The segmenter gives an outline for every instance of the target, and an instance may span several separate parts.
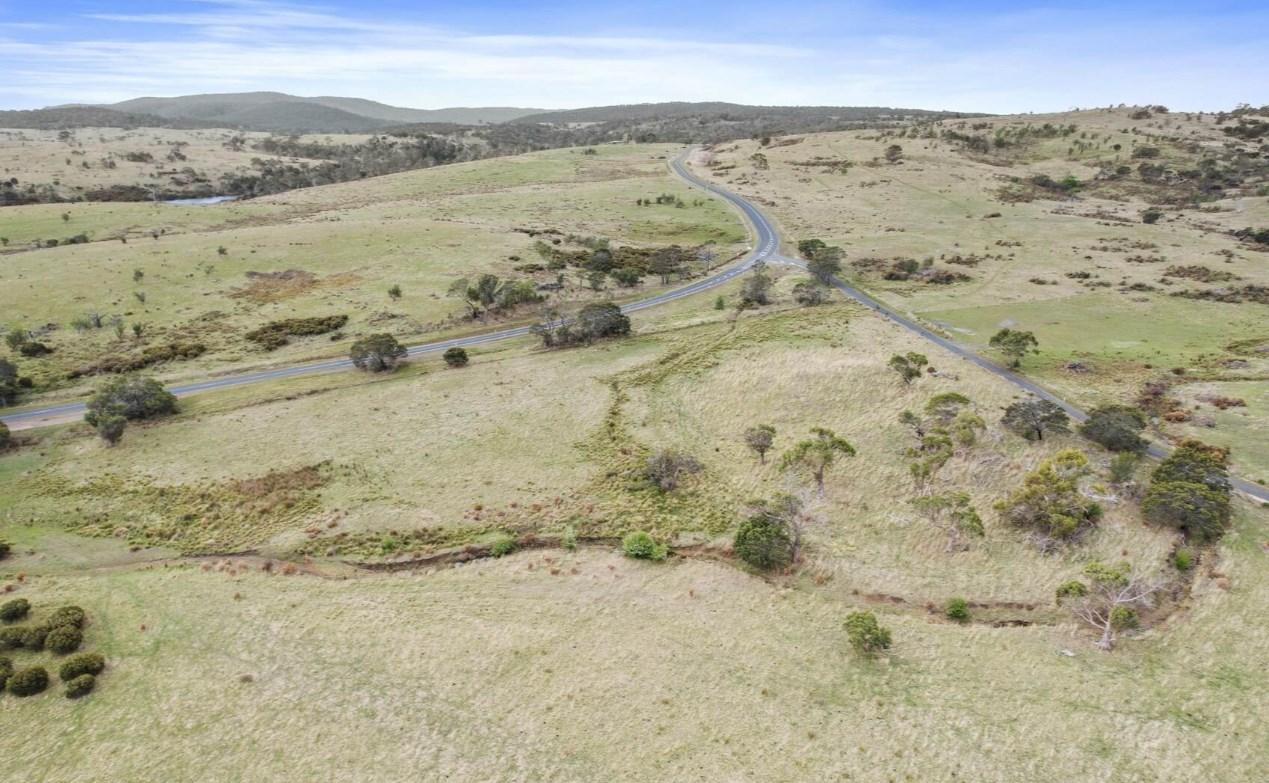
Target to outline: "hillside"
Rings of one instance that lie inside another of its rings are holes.
[[[274,92],[252,92],[139,98],[112,104],[108,108],[119,111],[144,113],[171,119],[189,119],[247,130],[303,132],[352,132],[372,130],[395,124],[445,122],[465,124],[478,124],[503,121],[538,111],[534,109],[499,108],[462,108],[423,110],[395,107],[364,99],[326,96],[309,98]]]
[[[736,120],[751,120],[777,117],[797,121],[812,119],[847,121],[891,120],[905,118],[957,116],[979,116],[927,110],[902,109],[883,107],[805,106],[758,106],[719,102],[664,102],[656,103],[618,105],[543,112],[519,117],[515,122],[528,123],[552,123],[611,122],[712,117]]]
[[[91,127],[124,128],[152,127],[159,128],[195,128],[208,127],[208,123],[186,118],[171,118],[130,110],[118,110],[104,107],[84,106],[65,106],[33,110],[10,110],[0,111],[0,128],[17,129],[55,130]]]

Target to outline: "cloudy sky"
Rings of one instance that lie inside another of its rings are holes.
[[[1027,0],[860,2],[636,0],[616,8],[605,2],[508,2],[504,0],[332,0],[328,2],[244,0],[0,0],[0,108],[31,108],[66,102],[107,102],[142,96],[271,89],[303,95],[348,95],[419,108],[488,105],[552,108],[672,100],[719,100],[766,104],[876,105],[992,112],[1044,111],[1119,103],[1162,103],[1176,109],[1221,109],[1243,102],[1269,104],[1269,3],[1214,0],[1034,3]]]

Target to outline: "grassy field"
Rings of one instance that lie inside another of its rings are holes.
[[[83,699],[0,696],[0,754],[14,777],[79,781],[225,779],[685,780],[1026,781],[1260,781],[1269,745],[1262,709],[1269,649],[1262,609],[1269,598],[1269,511],[1237,499],[1233,528],[1133,635],[1107,654],[1054,603],[1054,589],[1093,560],[1130,560],[1146,573],[1169,577],[1176,535],[1142,523],[1137,502],[1105,485],[1107,454],[1070,434],[1031,444],[1000,428],[1001,410],[1017,397],[1014,387],[846,301],[799,308],[791,297],[800,273],[776,267],[773,305],[736,311],[740,282],[635,315],[633,337],[549,353],[528,338],[474,350],[470,367],[449,370],[434,356],[379,377],[347,371],[188,397],[175,417],[129,428],[119,446],[106,448],[84,424],[20,433],[31,442],[0,455],[0,537],[15,546],[0,568],[2,589],[46,609],[75,602],[90,612],[85,644],[110,660],[96,692]],[[624,196],[661,192],[664,162],[641,146],[589,156],[563,151],[290,193],[264,202],[317,233],[335,213],[348,228],[415,218],[480,227],[538,225],[631,237],[642,219],[655,237],[737,230],[722,207],[688,206],[659,219]],[[1043,555],[992,508],[1041,461],[1068,446],[1086,451],[1096,471],[1081,487],[1106,510],[1096,530],[1077,544]],[[794,491],[812,508],[804,565],[793,574],[758,577],[739,565],[727,546],[746,502]],[[908,471],[914,439],[898,415],[951,391],[966,395],[986,426],[922,488]],[[1234,347],[1243,381],[1203,363],[1179,393],[1207,413],[1214,394],[1247,398],[1201,431],[1255,443],[1262,371],[1254,340]],[[985,536],[958,552],[909,503],[926,491],[965,490],[984,520]],[[821,498],[806,475],[780,469],[779,456],[818,426],[832,428],[858,451],[829,469]],[[1125,334],[1147,346],[1094,345],[1088,351],[1156,351],[1170,365],[1220,330],[1172,325]],[[893,650],[870,661],[851,652],[842,621],[854,609],[871,608],[894,634]],[[639,478],[648,455],[676,448],[697,458],[702,469],[664,495]],[[663,564],[621,558],[613,542],[630,530],[649,530],[677,551]],[[524,545],[511,556],[446,565],[432,555],[470,553],[508,532]],[[925,353],[935,371],[905,386],[886,360],[909,350]],[[778,430],[765,465],[743,445],[742,432],[758,422]],[[1083,316],[1130,319],[1116,293],[1100,291]],[[984,330],[1012,313],[980,315],[988,300],[965,300],[965,329]],[[954,596],[972,603],[970,623],[947,621],[941,607]],[[315,267],[341,252],[341,233],[311,249]],[[16,665],[56,663],[50,653],[16,652]],[[1080,338],[1072,328],[1052,323],[1042,341]],[[1085,373],[1099,395],[1124,382]],[[557,545],[569,533],[582,541],[574,551]],[[943,291],[939,313],[958,310]]]
[[[412,338],[462,326],[463,303],[444,294],[455,279],[488,273],[525,278],[513,268],[521,263],[541,262],[528,231],[551,230],[643,247],[715,243],[720,258],[729,258],[746,234],[737,216],[718,201],[701,199],[671,177],[664,161],[673,146],[607,146],[596,156],[570,150],[456,165],[283,194],[239,204],[198,207],[94,204],[69,207],[70,220],[62,222],[60,205],[6,208],[10,234],[41,234],[64,222],[64,231],[90,230],[91,243],[14,253],[5,257],[0,307],[9,326],[53,326],[42,339],[56,350],[44,359],[16,359],[24,373],[50,384],[106,353],[133,355],[145,346],[192,340],[208,347],[200,359],[160,369],[165,377],[191,377],[250,363],[289,361],[319,353],[343,353],[347,344],[332,346],[326,337],[309,338],[267,355],[242,338],[243,333],[274,319],[342,314],[351,318],[343,333],[349,341],[364,333],[386,331]],[[110,327],[78,333],[67,324],[90,311],[144,325],[144,339],[116,335]],[[563,290],[551,296],[562,304],[627,291],[593,293],[569,270]],[[637,199],[670,192],[685,199],[686,206],[636,206]],[[555,271],[526,275],[535,283],[555,281]],[[400,300],[387,295],[391,285],[402,287]],[[106,239],[126,233],[128,243]]]
[[[1134,150],[1154,145],[1161,157],[1146,159],[1179,169],[1198,166],[1201,158],[1222,155],[1227,141],[1211,115],[1156,115],[1148,120],[1132,119],[1132,108],[988,119],[971,123],[946,121],[933,127],[992,137],[997,127],[1076,126],[1072,135],[1038,140],[992,155],[973,154],[946,138],[909,138],[863,131],[780,138],[763,150],[755,140],[717,146],[710,163],[697,169],[769,206],[789,240],[817,237],[846,249],[846,274],[888,303],[943,328],[949,336],[982,350],[996,330],[1006,326],[1035,332],[1042,352],[1026,361],[1025,370],[1072,400],[1088,405],[1134,399],[1143,382],[1182,367],[1190,379],[1206,381],[1269,381],[1264,351],[1253,347],[1268,339],[1264,304],[1202,301],[1173,296],[1178,292],[1269,285],[1265,252],[1230,235],[1232,230],[1269,224],[1269,195],[1252,187],[1195,208],[1162,207],[1158,223],[1144,224],[1140,214],[1169,190],[1128,177],[1108,180],[1098,175],[1098,162],[1139,166]],[[1041,195],[1027,202],[1002,198],[1001,192],[1040,173],[1058,180],[1070,175],[1087,184],[1072,197]],[[901,257],[969,277],[951,285],[886,280],[877,269]],[[1250,474],[1269,473],[1262,445],[1234,449],[1234,459]],[[1208,283],[1169,273],[1172,267],[1200,267],[1219,277]],[[1242,413],[1269,427],[1269,409],[1250,407]],[[903,147],[900,163],[886,163],[882,153],[893,143]],[[765,169],[751,158],[759,152],[765,157]],[[1251,367],[1228,368],[1237,359]]]

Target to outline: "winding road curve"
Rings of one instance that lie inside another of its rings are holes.
[[[779,254],[779,236],[768,218],[752,203],[741,196],[702,179],[688,169],[684,161],[693,150],[689,149],[670,160],[670,168],[681,179],[724,200],[741,212],[754,233],[754,247],[739,261],[691,284],[623,305],[622,312],[631,313],[665,304],[721,285],[744,273],[759,261],[789,265],[805,269],[805,262]],[[908,331],[1009,382],[1017,388],[1058,405],[1077,421],[1086,420],[1086,413],[1034,382],[938,334],[909,317],[903,315],[861,290],[839,279],[832,279],[831,284],[848,297]],[[350,359],[342,358],[286,367],[230,375],[169,387],[174,394],[181,396],[279,379],[344,370],[353,367]],[[407,355],[414,357],[440,352],[453,347],[471,347],[528,335],[531,327],[520,326],[468,336],[410,346]],[[20,429],[79,415],[86,409],[82,401],[20,411],[0,417],[11,428]],[[1261,502],[1269,502],[1269,489],[1237,477],[1230,477],[1235,489]],[[1170,449],[1152,442],[1147,453],[1154,458],[1164,458]]]

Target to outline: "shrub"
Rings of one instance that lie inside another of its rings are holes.
[[[6,541],[0,540],[0,560],[4,559],[10,554],[11,550],[11,545]]]
[[[44,644],[47,649],[56,654],[62,655],[70,653],[78,649],[82,642],[82,632],[76,627],[72,625],[66,625],[53,628],[47,635]]]
[[[272,322],[249,332],[244,336],[248,340],[254,342],[267,350],[272,350],[287,345],[291,336],[310,336],[324,334],[341,329],[348,322],[348,315],[333,315],[316,317],[286,319]]]
[[[0,422],[0,450],[6,449],[11,445],[12,439],[11,433],[8,427],[2,422]]]
[[[789,565],[793,556],[793,548],[787,527],[782,521],[771,514],[756,513],[751,515],[743,521],[736,532],[733,545],[735,553],[742,561],[755,568],[762,570],[780,569]]]
[[[1115,455],[1109,463],[1109,470],[1111,481],[1116,484],[1125,484],[1134,478],[1139,460],[1139,455],[1133,452],[1122,452]]]
[[[443,355],[443,359],[448,366],[454,368],[459,368],[467,366],[469,362],[469,358],[467,353],[464,348],[455,346],[446,350]]]
[[[1059,541],[1073,538],[1093,525],[1101,517],[1101,508],[1079,491],[1079,480],[1088,473],[1088,459],[1078,450],[1065,449],[1046,460],[1024,478],[1023,486],[995,505],[1005,520],[1016,526],[1031,529],[1041,537],[1042,541]]]
[[[691,455],[667,449],[658,451],[648,458],[645,469],[645,478],[654,486],[662,492],[670,492],[677,488],[683,477],[701,471],[703,466]]]
[[[1088,420],[1081,425],[1078,431],[1085,437],[1111,451],[1141,453],[1146,450],[1148,442],[1138,434],[1145,426],[1147,422],[1144,412],[1131,406],[1111,405],[1096,408],[1090,412]]]
[[[1197,541],[1211,541],[1220,537],[1229,526],[1231,515],[1231,488],[1226,467],[1228,456],[1227,450],[1209,446],[1194,440],[1186,440],[1155,469],[1142,505],[1143,514],[1148,521],[1177,529]]]
[[[105,668],[105,660],[103,656],[97,653],[79,653],[64,659],[58,671],[59,679],[64,682],[68,682],[76,677],[85,674],[99,675]]]
[[[970,618],[970,613],[967,601],[963,598],[957,597],[948,600],[945,606],[944,611],[946,617],[957,622],[967,622]]]
[[[515,551],[517,547],[517,542],[514,536],[504,533],[500,533],[492,542],[490,546],[490,552],[493,557],[503,557]]]
[[[10,627],[0,628],[0,649],[14,649],[22,647],[23,639],[27,629],[23,627],[12,626]]]
[[[48,687],[49,679],[47,671],[43,667],[35,666],[16,671],[8,678],[7,687],[10,693],[20,697],[35,695],[43,691]]]
[[[14,673],[14,668],[12,660],[8,657],[0,656],[0,692],[4,691],[8,678]]]
[[[370,335],[354,342],[350,350],[350,357],[354,365],[359,369],[375,372],[381,372],[394,369],[401,358],[407,356],[407,349],[397,341],[396,337],[386,333],[379,333]]]
[[[874,614],[869,611],[856,611],[850,613],[845,622],[845,626],[850,644],[859,654],[870,655],[890,648],[892,641],[890,631],[879,624]]]
[[[27,626],[22,637],[22,646],[28,650],[37,651],[43,650],[45,646],[47,637],[50,633],[52,629],[46,625]]]
[[[117,444],[126,430],[127,419],[121,415],[106,414],[96,417],[95,427],[98,434],[104,442],[110,446]]]
[[[1194,554],[1189,548],[1181,547],[1174,552],[1172,559],[1172,563],[1177,570],[1183,572],[1188,571],[1194,566]]]
[[[72,626],[76,628],[82,628],[86,620],[86,614],[84,610],[77,606],[63,606],[56,610],[49,618],[48,623],[51,627],[68,626]]]
[[[95,676],[91,674],[82,674],[72,679],[66,683],[65,694],[67,698],[79,698],[89,693],[94,689],[96,680]]]
[[[31,607],[29,601],[24,598],[18,598],[9,601],[0,606],[0,621],[11,623],[26,617],[29,612]]]
[[[635,531],[624,536],[622,542],[622,548],[625,555],[632,558],[659,561],[665,559],[668,553],[666,546],[655,541],[651,535],[643,531]]]

